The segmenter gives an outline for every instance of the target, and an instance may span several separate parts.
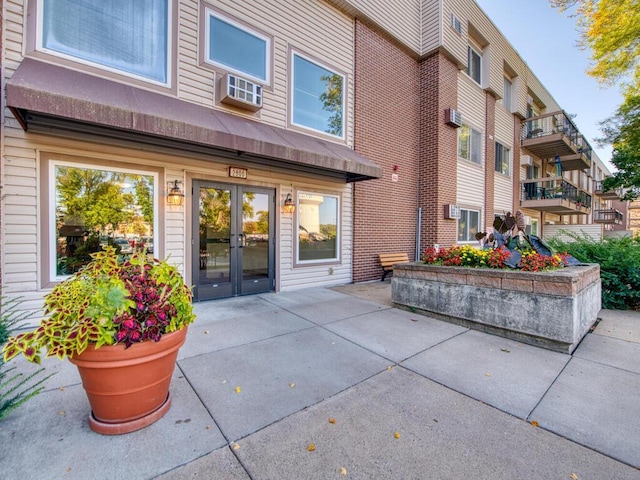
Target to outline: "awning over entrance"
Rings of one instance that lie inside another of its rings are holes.
[[[282,166],[341,178],[350,182],[382,177],[382,168],[345,146],[247,119],[164,95],[27,58],[21,64],[6,85],[6,103],[25,130],[49,131],[64,130],[89,133],[202,152],[219,153],[257,163]]]

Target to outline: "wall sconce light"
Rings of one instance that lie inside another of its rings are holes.
[[[294,213],[296,208],[296,206],[294,202],[290,193],[288,193],[285,199],[283,204],[282,211],[284,213]]]
[[[169,192],[167,196],[167,204],[174,205],[178,206],[183,205],[185,195],[182,191],[180,186],[182,182],[176,180],[173,182],[168,182],[167,187]]]

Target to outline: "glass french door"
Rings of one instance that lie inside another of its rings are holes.
[[[222,184],[199,180],[193,182],[193,270],[194,300],[203,300],[243,295],[270,291],[274,289],[275,267],[274,215],[275,203],[275,190],[242,185]]]

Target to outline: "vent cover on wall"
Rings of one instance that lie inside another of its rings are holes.
[[[235,75],[226,73],[221,80],[220,95],[220,101],[224,103],[247,109],[252,111],[256,111],[262,108],[262,86],[250,81]]]
[[[448,205],[444,205],[444,218],[447,219],[459,219],[461,215],[461,210],[459,206],[458,205],[450,204],[446,204]]]
[[[445,123],[452,126],[457,127],[462,127],[462,117],[461,112],[452,108],[445,109]]]

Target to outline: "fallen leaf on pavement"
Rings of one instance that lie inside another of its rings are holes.
[[[316,448],[314,443],[308,445],[307,449],[309,452],[315,451]]]
[[[539,425],[539,423],[535,420],[533,420],[530,422],[532,426],[538,427]]]
[[[241,393],[241,388],[242,387],[238,386],[235,388],[235,392],[237,393]]]
[[[334,418],[329,418],[329,423],[334,424],[336,423],[336,419]]]
[[[399,432],[395,432],[394,436],[397,440],[398,439],[400,438],[400,434]]]
[[[340,475],[347,475],[347,471],[346,468],[342,467],[340,469]]]

